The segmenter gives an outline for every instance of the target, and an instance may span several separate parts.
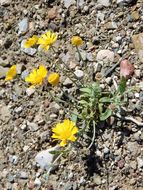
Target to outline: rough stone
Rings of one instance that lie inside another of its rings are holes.
[[[84,72],[81,70],[77,69],[74,73],[78,79],[82,79],[84,75]]]
[[[41,184],[42,184],[39,178],[36,178],[34,182],[34,183],[36,187],[40,188]]]
[[[114,52],[113,52],[109,50],[100,50],[97,54],[96,60],[99,62],[106,63],[113,63],[114,59]]]
[[[27,124],[31,131],[35,132],[36,131],[39,129],[38,125],[35,123],[27,121]]]
[[[112,21],[113,22],[108,22],[105,24],[105,28],[109,30],[111,30],[112,28],[112,30],[117,28],[118,27],[116,23]]]
[[[28,18],[25,18],[19,22],[18,26],[19,28],[18,35],[22,35],[26,33],[28,30],[29,25],[28,20]]]
[[[21,180],[22,179],[26,179],[24,180],[28,179],[28,174],[26,172],[22,171],[21,171],[19,176]]]
[[[138,168],[141,169],[139,168],[143,168],[143,157],[137,157]]]
[[[35,88],[27,88],[26,90],[26,94],[29,96],[33,95],[35,91]]]
[[[109,7],[110,5],[110,0],[98,0],[97,3],[106,7]]]
[[[54,19],[57,15],[57,7],[55,6],[49,10],[48,13],[48,18],[50,19]]]
[[[132,36],[132,40],[136,51],[138,54],[140,60],[143,64],[143,33],[139,33],[141,34],[134,35]]]
[[[130,167],[134,169],[135,171],[137,167],[137,162],[135,161],[131,161],[130,163]]]
[[[75,4],[75,0],[64,0],[64,5],[67,9],[68,8],[72,5]]]
[[[7,72],[8,72],[9,68],[0,66],[0,79],[5,77]]]
[[[11,4],[12,0],[0,0],[0,5],[5,6],[7,6]]]
[[[128,142],[127,144],[127,148],[129,152],[133,155],[136,155],[138,152],[138,144],[135,142]]]
[[[131,5],[135,5],[137,1],[138,0],[116,0],[116,2],[117,4],[122,6],[127,5],[125,6]]]
[[[67,86],[72,85],[72,81],[68,78],[67,77],[63,83],[64,86]]]
[[[40,152],[36,155],[35,160],[42,169],[44,169],[49,170],[51,167],[52,163],[54,159],[54,154],[49,153],[52,151],[54,151],[58,150],[58,148],[60,147],[56,146],[52,148],[50,148],[48,149]]]
[[[95,175],[94,178],[94,182],[96,185],[100,185],[102,183],[101,178],[99,175]]]
[[[7,121],[11,118],[11,114],[9,108],[3,104],[0,104],[0,120],[4,121],[5,122]]]
[[[83,6],[85,2],[85,0],[78,0],[77,4],[78,2],[78,6]]]

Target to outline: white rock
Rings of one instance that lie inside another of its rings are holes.
[[[127,5],[134,1],[135,0],[116,0],[117,5],[118,4],[122,4],[121,5],[127,4]]]
[[[97,3],[106,7],[110,6],[110,0],[98,0]]]
[[[123,0],[117,0],[116,3],[119,4],[123,2]]]
[[[74,73],[78,79],[79,79],[83,78],[84,74],[85,73],[81,70],[79,70],[77,69]]]
[[[0,66],[7,66],[8,65],[8,61],[7,60],[3,60],[0,56]]]
[[[77,0],[77,2],[78,6],[82,6],[85,2],[85,0]]]
[[[22,73],[23,65],[21,64],[17,64],[16,69],[17,74],[21,74]]]
[[[11,0],[0,0],[0,5],[4,6],[8,5],[13,1]]]
[[[33,93],[34,95],[35,89],[36,88],[27,88],[26,90],[26,94],[29,96],[31,96]]]
[[[11,117],[11,115],[9,107],[3,104],[0,104],[0,120],[5,121],[5,122],[9,120]]]
[[[19,22],[18,26],[19,28],[18,35],[25,34],[28,30],[29,25],[28,20],[28,18],[24,18],[23,20]]]
[[[30,73],[26,70],[22,72],[21,77],[23,79],[25,79],[29,74]]]
[[[93,61],[93,57],[91,52],[89,53],[87,53],[87,60],[89,61]]]
[[[38,125],[36,123],[27,121],[27,124],[31,131],[35,132],[36,131],[39,129]]]
[[[68,8],[73,4],[75,4],[75,0],[64,0],[64,5],[67,9]]]
[[[30,147],[26,145],[23,147],[23,151],[26,152],[27,152],[27,151]]]
[[[32,56],[38,51],[34,48],[24,48],[24,44],[26,40],[23,40],[21,43],[21,50],[25,53]]]
[[[138,168],[141,169],[139,168],[143,168],[143,158],[139,157],[137,157]]]
[[[10,68],[0,66],[0,78],[1,78],[5,77],[7,72],[9,69]]]
[[[41,186],[41,182],[39,178],[36,178],[34,182],[35,186],[40,187]]]
[[[68,78],[67,77],[63,83],[64,86],[67,86],[72,85],[73,82]]]
[[[44,169],[49,170],[52,166],[52,165],[54,158],[54,154],[49,153],[52,151],[58,150],[59,148],[60,147],[56,146],[52,148],[49,148],[49,149],[39,152],[35,158],[35,160],[42,169]]]
[[[22,108],[24,107],[20,106],[16,108],[15,111],[17,113],[22,113],[20,112],[24,109]]]
[[[97,54],[96,60],[103,63],[113,63],[114,59],[114,52],[113,52],[109,50],[100,50]]]

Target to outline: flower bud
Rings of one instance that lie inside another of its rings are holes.
[[[59,83],[60,77],[58,73],[51,73],[48,78],[48,82],[52,85],[55,86]]]
[[[126,78],[124,79],[128,79],[133,75],[134,71],[134,66],[126,59],[124,60],[122,60],[120,64],[120,75],[122,78],[122,76]]]

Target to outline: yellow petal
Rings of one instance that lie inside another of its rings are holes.
[[[60,146],[64,147],[67,143],[66,140],[62,140],[60,144]]]
[[[6,81],[11,80],[15,77],[16,73],[16,65],[13,65],[13,67],[12,65],[6,74],[5,82]]]
[[[77,137],[74,136],[72,136],[67,139],[74,142],[77,138]]]

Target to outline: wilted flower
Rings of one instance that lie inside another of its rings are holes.
[[[64,146],[69,142],[67,141],[71,141],[74,142],[77,138],[76,139],[75,135],[78,131],[78,128],[74,125],[76,124],[68,119],[67,119],[62,123],[58,123],[52,130],[54,134],[53,133],[52,138],[54,138],[56,140],[61,140],[60,146]]]
[[[126,60],[121,61],[120,66],[120,76],[122,76],[126,78],[127,79],[128,79],[133,75],[134,71],[134,67],[129,61],[125,59]]]
[[[44,65],[40,65],[38,69],[33,69],[33,71],[29,74],[30,75],[26,77],[25,80],[25,81],[30,83],[33,85],[31,86],[41,85],[45,78],[46,78],[47,74],[47,70]]]
[[[51,73],[48,78],[48,82],[52,85],[55,86],[59,83],[60,77],[58,73]]]
[[[83,40],[78,36],[73,36],[71,40],[72,45],[77,46],[81,46],[83,44]]]
[[[38,37],[34,35],[32,37],[26,40],[24,44],[24,48],[29,48],[35,45],[36,45],[37,41],[38,41]]]
[[[15,76],[16,74],[16,65],[12,65],[14,66],[11,66],[6,74],[5,82],[6,81],[12,80]]]
[[[53,45],[57,39],[57,35],[54,33],[50,31],[47,31],[45,34],[41,35],[41,36],[38,40],[37,44],[40,44],[40,47],[47,51],[48,51],[49,47]]]

